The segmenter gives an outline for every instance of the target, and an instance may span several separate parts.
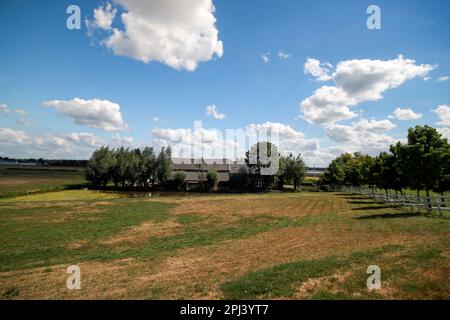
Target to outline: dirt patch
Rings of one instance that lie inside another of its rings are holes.
[[[392,236],[379,235],[362,230],[346,233],[337,225],[331,226],[318,226],[314,228],[295,227],[278,230],[260,234],[251,238],[242,240],[231,240],[212,246],[187,249],[168,259],[158,267],[155,274],[143,277],[141,281],[149,283],[159,283],[167,285],[171,282],[169,296],[164,298],[178,298],[181,291],[186,290],[186,286],[193,282],[202,284],[206,293],[191,293],[194,299],[206,298],[212,295],[220,297],[220,283],[252,271],[266,268],[275,265],[303,259],[312,259],[332,255],[344,255],[356,250],[361,250],[383,246],[408,242],[417,242],[422,241],[417,237],[405,234]]]
[[[151,238],[159,238],[176,234],[182,231],[183,227],[181,224],[174,221],[168,221],[157,223],[151,221],[147,221],[137,226],[135,226],[123,231],[116,235],[108,239],[101,241],[101,244],[112,245],[136,245],[141,244],[147,240]]]
[[[134,270],[147,270],[150,265],[139,263],[132,259],[123,259],[109,262],[89,262],[75,263],[80,267],[81,275],[81,290],[71,290],[67,289],[66,282],[69,276],[66,272],[68,265],[58,265],[49,267],[18,271],[0,273],[0,299],[5,299],[9,298],[16,299],[122,299],[131,297],[144,299],[145,288],[133,277]],[[8,292],[13,290],[16,294],[12,297],[8,297]]]
[[[2,177],[0,179],[0,186],[7,185],[11,185],[11,186],[27,184],[32,183],[39,183],[43,182],[52,181],[52,179],[46,179],[32,178],[28,178],[20,177],[22,178],[14,177],[10,177],[6,178]]]

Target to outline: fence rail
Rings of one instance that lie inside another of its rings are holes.
[[[367,187],[341,186],[336,185],[338,186],[327,186],[329,192],[341,192],[365,195],[374,198],[375,201],[388,204],[394,206],[399,206],[410,207],[411,209],[424,210],[428,212],[437,211],[441,215],[446,211],[450,212],[450,196],[429,196],[431,197],[422,196],[394,194],[378,193],[372,189]]]

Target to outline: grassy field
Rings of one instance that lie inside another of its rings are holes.
[[[82,184],[86,182],[84,178],[84,171],[79,168],[65,168],[51,167],[29,168],[6,166],[0,166],[0,198],[9,197],[31,193],[35,193],[49,191],[63,190],[72,186]]]
[[[391,208],[376,204],[367,198],[346,194],[318,193],[242,195],[200,195],[157,197],[152,199],[130,198],[120,194],[72,190],[4,199],[0,199],[0,299],[9,299],[227,299],[415,299],[450,298],[450,217],[428,216],[404,209]],[[371,293],[366,287],[368,265],[378,265],[381,269],[382,289]],[[77,264],[81,269],[82,290],[66,289],[66,267]]]

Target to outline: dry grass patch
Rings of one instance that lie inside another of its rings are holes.
[[[81,290],[68,290],[66,284],[67,278],[70,276],[66,272],[68,265],[57,265],[48,267],[25,270],[0,273],[0,292],[2,295],[2,299],[111,299],[123,299],[132,296],[136,298],[135,294],[146,289],[132,275],[138,270],[147,270],[150,265],[138,262],[133,259],[121,259],[108,262],[89,262],[75,263],[80,267],[81,275]],[[16,292],[13,296],[7,296],[10,291]]]
[[[137,226],[132,227],[108,239],[106,239],[100,242],[101,244],[112,245],[139,245],[151,238],[159,238],[172,235],[179,233],[183,230],[183,226],[179,223],[170,220],[166,221],[157,223],[158,222],[147,221]]]
[[[362,230],[349,233],[343,232],[342,226],[336,225],[330,226],[322,225],[311,228],[299,227],[282,229],[259,234],[248,239],[230,240],[211,246],[187,249],[168,259],[155,269],[156,273],[141,279],[148,283],[157,283],[168,288],[166,298],[178,298],[193,283],[199,284],[204,288],[199,292],[189,292],[188,297],[203,298],[220,297],[219,284],[225,281],[246,273],[295,260],[310,259],[324,257],[331,255],[343,255],[357,250],[374,248],[386,245],[410,243],[424,241],[409,235],[397,235],[393,236],[379,235]]]

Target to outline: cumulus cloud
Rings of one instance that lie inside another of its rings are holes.
[[[14,111],[16,112],[16,113],[20,115],[27,115],[27,111],[23,109],[18,109]]]
[[[216,27],[215,8],[211,0],[113,0],[124,11],[120,15],[120,21],[124,28],[112,27],[113,22],[116,12],[109,4],[105,7],[99,7],[94,13],[93,21],[88,22],[88,25],[93,25],[106,30],[107,35],[101,42],[116,55],[125,56],[147,63],[154,61],[160,62],[178,70],[194,71],[200,62],[208,61],[215,57],[221,57],[223,53],[223,43],[219,40],[218,31]]]
[[[67,134],[52,134],[30,135],[24,132],[7,128],[0,128],[0,147],[5,154],[11,157],[39,158],[41,157],[50,158],[81,159],[87,159],[92,153],[96,149],[102,145],[106,145],[105,141],[90,133],[80,133],[74,132]]]
[[[116,134],[113,138],[113,140],[115,144],[120,146],[125,145],[129,146],[134,144],[134,139],[131,137],[123,137],[119,134]]]
[[[43,102],[44,106],[54,108],[63,114],[71,118],[76,124],[85,125],[90,127],[107,131],[118,131],[126,129],[127,127],[123,120],[119,104],[106,100],[95,99],[91,100],[84,100],[79,98],[75,98],[71,100],[53,100]]]
[[[3,144],[10,144],[21,143],[25,142],[28,138],[24,131],[17,131],[12,129],[6,128],[0,128],[0,143]]]
[[[337,148],[321,148],[319,139],[308,139],[303,132],[296,130],[290,126],[280,123],[267,122],[258,124],[251,124],[243,128],[239,128],[232,130],[228,130],[224,133],[218,130],[212,129],[206,129],[196,125],[193,130],[188,128],[169,129],[167,128],[157,128],[152,131],[155,140],[153,141],[159,145],[172,145],[174,157],[181,158],[191,158],[220,159],[224,158],[233,159],[241,159],[245,157],[245,153],[249,147],[258,141],[272,141],[278,146],[281,153],[286,155],[292,152],[296,154],[301,153],[307,163],[318,165],[327,165],[337,154]]]
[[[117,13],[117,9],[113,8],[110,2],[103,6],[99,6],[98,8],[94,9],[93,20],[93,21],[86,20],[87,27],[90,29],[97,28],[104,30],[110,30],[115,17]]]
[[[306,74],[310,74],[317,79],[315,80],[318,81],[328,81],[332,79],[331,72],[332,74],[332,65],[328,63],[322,63],[318,60],[313,58],[308,58],[305,64],[304,65],[304,73]]]
[[[372,154],[376,154],[383,150],[387,150],[391,144],[395,144],[398,140],[385,133],[396,126],[388,120],[383,120],[379,121],[362,119],[361,121],[355,122],[350,125],[344,125],[334,124],[327,127],[326,132],[329,138],[336,142],[345,144],[347,151],[345,152],[353,152],[360,151]]]
[[[410,108],[396,108],[394,112],[392,113],[394,114],[388,117],[392,119],[403,120],[416,120],[422,118],[423,114],[415,112]]]
[[[264,63],[266,64],[270,62],[270,53],[263,53],[261,57]]]
[[[437,107],[436,109],[432,110],[432,112],[438,115],[439,119],[440,120],[436,123],[437,125],[450,126],[450,108],[449,106],[444,104]]]
[[[209,105],[208,107],[207,105],[206,111],[207,115],[213,117],[213,118],[218,120],[222,120],[226,118],[226,115],[222,113],[219,112],[216,106],[217,105]]]
[[[406,59],[401,54],[398,58],[391,60],[372,60],[368,59],[343,61],[338,63],[332,77],[336,86],[324,86],[315,91],[313,95],[302,101],[300,108],[303,113],[303,119],[311,123],[320,124],[327,124],[334,123],[338,121],[349,119],[357,115],[348,108],[354,106],[363,102],[376,101],[383,98],[382,94],[389,89],[395,88],[407,81],[416,77],[423,77],[436,67],[432,65],[426,64],[417,65],[414,60]]]
[[[282,51],[278,51],[277,55],[280,60],[285,60],[290,58],[291,56],[291,55],[286,53]]]
[[[438,78],[437,81],[441,82],[449,80],[449,76],[442,76]]]
[[[11,112],[10,107],[9,109],[8,105],[4,104],[0,104],[0,114],[2,114],[9,115]]]
[[[352,100],[341,88],[330,86],[322,86],[313,93],[313,95],[305,99],[301,104],[301,110],[303,114],[302,118],[308,122],[314,124],[325,124],[323,125],[334,123],[338,121],[347,120],[356,117],[358,114],[350,110],[349,106],[356,105],[356,101]]]
[[[445,138],[450,139],[450,128],[444,127],[440,128],[437,128],[438,132],[440,132]]]

